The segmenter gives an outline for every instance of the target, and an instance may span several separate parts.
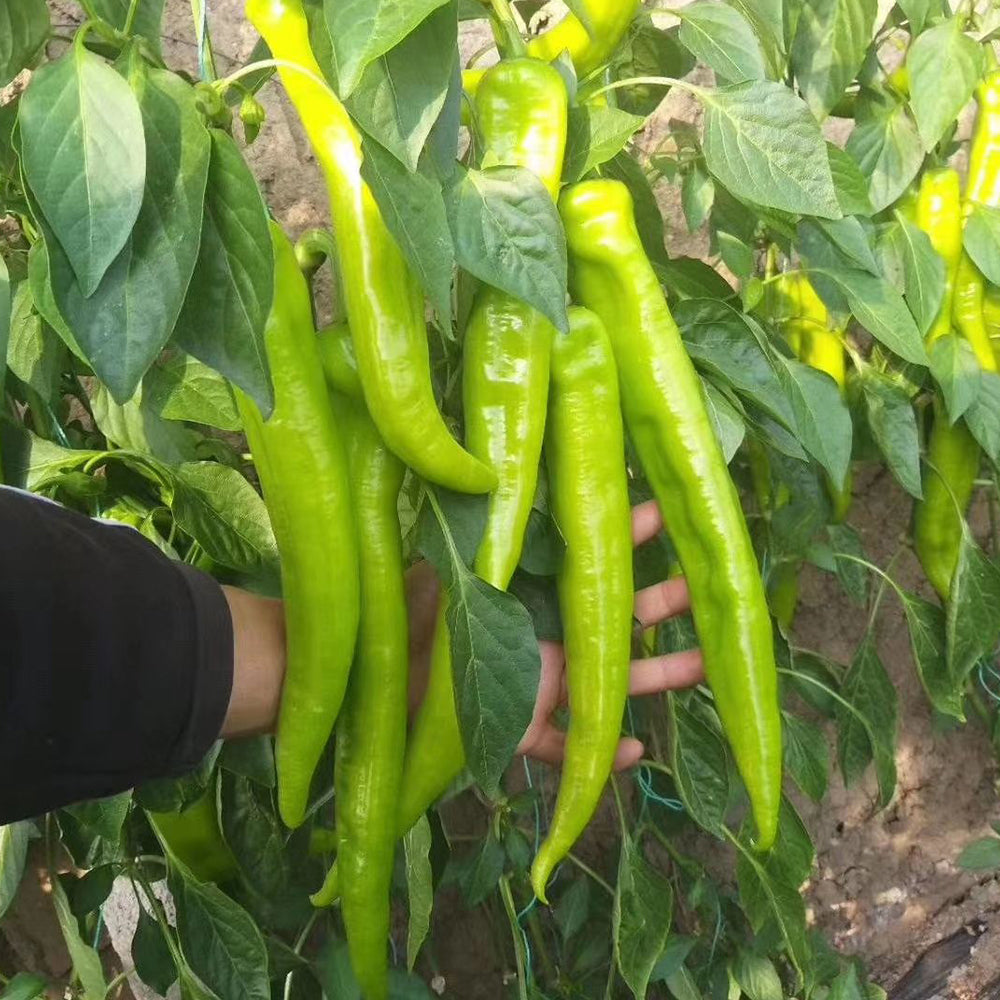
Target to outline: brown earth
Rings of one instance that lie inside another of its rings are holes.
[[[817,847],[817,867],[806,889],[810,917],[840,951],[864,958],[873,977],[896,1000],[982,1000],[995,995],[1000,977],[1000,876],[960,872],[953,862],[966,843],[989,833],[989,821],[999,819],[996,763],[985,728],[974,720],[961,730],[946,732],[935,726],[912,665],[905,623],[895,600],[887,596],[878,624],[878,650],[900,694],[899,787],[890,808],[878,813],[873,775],[847,791],[834,774],[829,795],[820,806],[796,801]],[[510,932],[479,913],[469,914],[454,895],[442,894],[436,902],[432,972],[434,992],[464,1000],[500,1000],[512,969],[503,966]],[[269,121],[247,156],[278,219],[294,234],[326,221],[325,197],[314,159],[295,117],[274,87],[262,94]],[[797,643],[846,663],[864,632],[867,616],[845,599],[830,576],[807,568],[794,632]],[[62,976],[69,965],[32,866],[15,908],[0,930],[0,968],[38,968]],[[868,558],[884,567],[905,546],[911,502],[884,471],[858,470],[851,524],[860,532]],[[228,72],[247,57],[256,38],[241,16],[242,0],[211,0],[211,25],[220,72]],[[197,58],[186,0],[167,0],[167,62],[195,71]],[[672,254],[702,255],[708,251],[704,233],[687,234],[676,191],[662,185],[658,191],[666,218],[668,246]],[[686,98],[670,96],[638,142],[647,154],[664,140],[669,118],[697,119],[696,109]],[[609,854],[615,824],[601,815],[581,847],[581,856],[611,876],[616,862]],[[913,556],[906,550],[896,564],[899,582],[930,597]],[[80,19],[79,7],[68,0],[50,0],[54,22],[68,27]],[[469,811],[459,806],[447,815],[457,831],[470,821]],[[987,535],[988,519],[982,502],[972,517],[978,534]],[[903,977],[927,951],[914,975]],[[467,52],[480,43],[469,39]],[[542,783],[552,787],[551,773]]]

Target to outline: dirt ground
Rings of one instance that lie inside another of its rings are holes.
[[[894,599],[887,598],[879,622],[879,650],[900,697],[899,788],[889,809],[875,813],[876,789],[872,775],[847,792],[834,774],[830,793],[821,805],[796,802],[817,845],[818,864],[806,891],[811,918],[841,952],[863,956],[875,980],[896,1000],[983,1000],[1000,992],[1000,877],[962,873],[953,862],[966,843],[989,833],[989,821],[999,819],[996,764],[984,728],[972,720],[963,730],[944,732],[935,726],[913,669],[904,619]],[[279,220],[294,233],[326,221],[325,197],[311,151],[294,117],[273,86],[262,94],[269,121],[248,157]],[[435,967],[447,996],[472,1000],[491,1000],[504,996],[503,969],[488,969],[496,931],[441,897],[435,912]],[[795,632],[796,643],[845,662],[863,635],[866,617],[842,596],[835,581],[819,572],[806,570]],[[861,469],[855,475],[855,503],[849,520],[861,535],[868,558],[884,567],[905,543],[911,502],[886,473]],[[66,970],[67,962],[47,918],[50,911],[32,873],[0,934],[0,966]],[[246,59],[256,38],[241,16],[242,0],[209,0],[213,38],[221,73]],[[197,62],[187,0],[167,0],[167,61],[194,70]],[[659,192],[668,222],[666,241],[671,253],[698,255],[706,251],[704,234],[688,234],[679,211],[679,195],[668,188]],[[696,118],[695,109],[681,97],[670,97],[639,140],[647,152],[661,141],[668,118]],[[905,551],[896,564],[901,584],[931,597],[912,555]],[[613,869],[598,824],[582,851],[604,870]],[[79,8],[68,0],[51,0],[54,23],[68,25],[79,19]],[[987,531],[986,510],[977,508],[972,519],[978,531]],[[467,40],[469,52],[479,43]]]

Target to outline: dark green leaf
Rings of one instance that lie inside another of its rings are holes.
[[[740,413],[724,394],[709,381],[702,379],[702,383],[705,394],[706,409],[712,422],[727,464],[732,460],[745,436],[746,425]]]
[[[203,363],[181,351],[175,351],[158,359],[148,371],[143,382],[143,401],[151,411],[168,420],[195,422],[229,431],[237,431],[242,427],[231,388],[224,378]]]
[[[33,61],[48,35],[50,23],[46,0],[0,0],[0,88],[5,86]]]
[[[971,345],[965,338],[953,335],[938,338],[930,348],[930,371],[942,391],[949,420],[952,424],[967,411],[978,396],[981,382],[981,369]]]
[[[890,470],[903,488],[918,500],[922,495],[919,435],[912,404],[905,391],[886,376],[869,367],[862,371],[862,385],[869,427],[877,445],[886,459]]]
[[[0,1000],[34,1000],[45,995],[48,984],[44,978],[33,973],[21,973],[14,974],[0,994]]]
[[[224,745],[219,760],[221,767],[235,774],[244,776],[267,788],[274,788],[276,783],[273,741],[268,736],[252,736],[240,739],[228,740]]]
[[[955,862],[958,867],[970,871],[987,871],[1000,868],[1000,838],[989,836],[972,842],[962,850]]]
[[[972,202],[969,207],[970,211],[966,219],[963,234],[963,242],[968,255],[991,284],[1000,284],[1000,208]]]
[[[273,392],[264,346],[264,331],[274,292],[274,265],[267,211],[256,183],[234,140],[227,133],[213,129],[201,244],[195,269],[175,330],[175,339],[186,351],[224,375],[251,395],[266,418],[273,408]]]
[[[672,919],[673,895],[671,883],[643,855],[640,845],[627,836],[622,844],[612,916],[612,926],[615,960],[620,974],[637,1000],[644,998],[654,968],[666,945]]]
[[[161,27],[165,0],[139,0],[132,29],[132,34],[143,37],[148,43],[155,54],[160,55]],[[132,0],[90,0],[91,5],[96,14],[117,29],[124,30]]]
[[[826,793],[830,766],[829,749],[825,735],[817,726],[785,711],[783,715],[783,749],[785,766],[789,774],[804,794],[816,802],[820,801]]]
[[[692,257],[681,256],[670,259],[654,260],[653,267],[661,283],[665,285],[669,292],[681,299],[700,298],[711,298],[728,299],[733,297],[733,290],[720,273],[703,261]]]
[[[328,27],[336,58],[340,92],[343,97],[349,96],[359,84],[364,70],[374,60],[399,44],[446,0],[325,0],[324,7]]]
[[[992,653],[1000,636],[1000,569],[978,546],[963,521],[962,538],[946,611],[946,631],[945,652],[948,671],[955,689],[962,690],[969,674],[981,657]]]
[[[564,332],[568,329],[565,301],[567,272],[566,242],[558,212],[542,182],[527,169],[499,165],[485,170],[468,170],[463,173],[447,194],[446,200],[458,263],[476,277],[532,305]]]
[[[46,400],[51,399],[66,361],[65,347],[60,339],[35,310],[29,282],[25,281],[17,286],[10,312],[9,334],[5,354],[7,365],[15,376],[34,389]],[[3,302],[0,300],[0,342],[3,338]]]
[[[938,24],[917,36],[909,47],[906,62],[910,83],[910,103],[916,119],[920,137],[926,150],[931,150],[949,126],[953,125],[972,95],[973,89],[982,76],[984,63],[982,46],[963,32],[964,16],[957,16]]]
[[[81,919],[95,911],[103,904],[110,893],[119,868],[114,864],[106,863],[91,870],[79,879],[71,879],[66,887],[71,910],[76,917]]]
[[[842,215],[836,198],[827,150],[818,125],[804,102],[783,85],[769,81],[752,81],[713,91],[698,90],[698,96],[705,107],[704,151],[708,168],[717,179],[737,196],[761,205],[793,213],[805,213],[826,218],[836,218]]]
[[[942,13],[942,5],[941,0],[897,0],[899,7],[910,23],[909,25],[911,37],[915,37],[921,33],[929,19]]]
[[[681,79],[693,68],[695,60],[685,48],[678,43],[678,28],[662,30],[643,18],[634,21],[614,67],[615,77],[621,79],[655,76]],[[624,110],[634,114],[647,115],[654,111],[668,91],[667,86],[644,84],[618,90],[618,104]]]
[[[32,828],[29,821],[19,821],[0,827],[0,920],[4,916],[14,899],[23,874],[26,860],[28,843]]]
[[[841,695],[851,707],[838,706],[838,748],[841,771],[846,785],[851,785],[874,759],[879,788],[879,804],[883,808],[891,799],[896,787],[895,751],[897,720],[897,694],[876,651],[873,634],[869,631],[858,648],[842,684]]]
[[[716,237],[720,253],[724,264],[741,281],[745,281],[750,278],[754,268],[754,257],[752,248],[736,237],[725,231],[717,231]]]
[[[764,956],[755,954],[745,949],[740,949],[732,968],[732,974],[748,1000],[783,1000],[783,992],[781,980],[772,962]]]
[[[143,140],[144,125],[137,100],[125,79],[82,45],[74,45],[63,57],[38,69],[21,99],[19,117],[24,175],[75,276],[83,297],[91,296],[125,244],[142,206],[148,147]]]
[[[868,193],[873,211],[879,212],[897,200],[911,183],[923,163],[924,151],[916,126],[904,105],[899,105],[890,111],[857,123],[848,140],[846,150],[854,159],[868,182]]]
[[[465,861],[458,870],[458,878],[467,904],[472,908],[484,902],[495,890],[503,871],[505,860],[505,853],[502,846],[491,833],[483,842],[479,850]]]
[[[1000,464],[1000,376],[996,372],[985,372],[981,374],[979,394],[965,414],[965,421],[971,432],[985,452],[995,464]]]
[[[869,215],[873,211],[868,193],[868,183],[854,159],[838,147],[828,142],[827,149],[834,186],[838,203],[844,215]]]
[[[681,20],[679,40],[699,60],[713,69],[720,83],[742,83],[746,81],[763,80],[766,75],[763,52],[751,25],[737,8],[711,0],[697,0],[677,10]]]
[[[668,703],[670,723],[670,758],[678,793],[687,811],[693,820],[708,831],[721,836],[730,791],[729,776],[725,748],[718,734],[690,710],[681,698],[669,692]]]
[[[71,805],[67,809],[79,822],[103,838],[114,841],[118,841],[131,801],[131,792],[125,792],[111,797],[92,800]]]
[[[176,470],[176,485],[171,506],[178,525],[200,543],[211,558],[234,569],[251,572],[276,568],[278,559],[277,547],[263,500],[240,473],[231,467],[209,462],[182,463]]]
[[[791,53],[792,66],[803,96],[817,117],[822,118],[834,107],[859,70],[872,39],[877,5],[875,0],[805,0],[801,8]]]
[[[143,454],[151,455],[169,464],[193,460],[196,456],[194,434],[186,428],[163,420],[137,397],[121,405],[116,404],[103,384],[98,384],[91,394],[91,406],[97,427],[111,443],[120,448]]]
[[[919,677],[930,700],[935,709],[956,719],[964,720],[962,686],[954,684],[948,672],[945,651],[945,613],[939,605],[925,600],[917,595],[904,591],[900,596],[902,601],[908,628],[912,653]]]
[[[655,196],[645,173],[637,160],[624,151],[602,166],[602,174],[620,181],[626,185],[633,200],[635,221],[645,251],[656,266],[667,263],[664,241],[664,222]]]
[[[714,197],[714,184],[708,174],[697,161],[690,171],[684,175],[681,190],[683,211],[689,232],[693,232],[705,222],[711,210]]]
[[[91,295],[77,279],[59,240],[46,238],[52,293],[57,308],[93,368],[119,404],[127,401],[134,393],[144,372],[166,343],[177,320],[195,265],[209,155],[208,136],[198,113],[194,91],[177,76],[164,70],[147,70],[134,81],[146,135],[146,184],[140,214],[124,245]]]
[[[837,220],[803,220],[798,227],[799,240],[807,245],[822,239],[846,266],[859,267],[873,275],[880,276],[881,272],[873,254],[866,231],[856,217],[847,217]],[[807,257],[814,256],[805,248],[802,254]]]
[[[827,1000],[865,1000],[866,996],[871,1000],[875,1000],[868,991],[863,990],[858,980],[857,967],[853,964],[848,964],[844,970],[830,983],[830,990]]]
[[[563,170],[563,180],[570,183],[578,180],[594,168],[606,162],[622,151],[633,135],[645,125],[645,119],[615,107],[585,104],[569,109],[567,141]]]
[[[868,594],[868,571],[865,566],[852,559],[836,558],[834,569],[843,588],[848,595],[857,605],[865,606]],[[866,557],[860,538],[855,530],[848,525],[843,524],[827,525],[827,535],[835,554],[845,553],[861,559]]]
[[[681,969],[686,958],[697,943],[697,939],[674,934],[670,936],[665,949],[654,967],[651,977],[651,981],[668,981]]]
[[[62,935],[71,959],[74,973],[79,980],[87,1000],[103,998],[107,989],[100,957],[97,951],[85,943],[81,937],[78,923],[70,908],[69,901],[60,881],[57,877],[51,881],[51,895]]]
[[[412,972],[420,950],[428,934],[433,903],[433,886],[430,853],[432,838],[430,826],[426,816],[422,816],[403,838],[408,899],[407,958],[407,968]]]
[[[925,334],[936,317],[944,295],[944,262],[934,250],[927,235],[902,215],[897,215],[896,223],[891,226],[887,235],[887,240],[898,256],[902,269],[906,302],[916,321],[921,334]]]
[[[390,233],[394,236],[409,264],[435,309],[445,329],[451,329],[451,283],[455,260],[455,253],[440,182],[423,172],[410,173],[391,155],[375,142],[365,141],[362,175],[371,188]]]
[[[564,945],[578,933],[586,923],[589,912],[590,882],[586,879],[574,879],[560,897],[553,910],[553,915]]]
[[[131,954],[136,973],[143,982],[161,995],[166,995],[170,987],[177,980],[177,969],[159,924],[147,911],[144,906],[140,906],[137,924],[131,946]]]
[[[196,976],[222,1000],[270,1000],[267,952],[259,930],[246,911],[211,883],[199,883],[175,857],[170,856],[168,883],[177,908],[177,928],[182,954]]]

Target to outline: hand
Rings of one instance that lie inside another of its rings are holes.
[[[553,725],[552,714],[566,701],[565,660],[562,643],[540,640],[541,674],[533,719],[518,748],[519,753],[552,763],[562,761],[566,734]],[[407,577],[407,598],[409,606],[411,667],[410,692],[411,710],[419,705],[426,686],[440,586],[430,564],[422,562],[412,567]],[[629,692],[633,695],[643,695],[692,686],[702,681],[704,676],[701,652],[697,649],[635,660],[631,664]],[[690,610],[690,600],[685,579],[676,577],[641,590],[635,596],[635,617],[644,629]],[[663,527],[657,502],[650,501],[634,508],[632,514],[633,544],[639,545],[653,538]],[[635,738],[623,738],[619,744],[615,761],[616,771],[634,766],[643,754],[643,744]]]

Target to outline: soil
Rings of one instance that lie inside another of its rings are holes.
[[[841,952],[863,957],[873,977],[896,1000],[982,1000],[1000,992],[1000,876],[962,872],[953,863],[965,844],[990,832],[989,821],[999,819],[997,765],[985,729],[973,719],[962,729],[947,731],[935,724],[913,669],[906,628],[898,605],[888,596],[878,620],[878,650],[899,692],[898,791],[887,810],[876,812],[876,787],[871,774],[847,791],[834,774],[830,793],[820,805],[796,801],[817,848],[817,867],[805,890],[810,918]],[[261,136],[247,156],[279,221],[294,234],[326,222],[326,199],[315,162],[294,114],[272,86],[261,95],[269,117]],[[506,928],[493,925],[481,912],[469,914],[455,896],[443,892],[435,905],[434,949],[428,978],[436,993],[465,1000],[495,1000],[507,995],[503,982],[512,972],[496,956],[506,953]],[[900,552],[895,571],[903,586],[932,597],[905,542],[911,501],[884,471],[858,469],[850,523],[860,534],[868,558],[883,567]],[[834,579],[807,567],[794,632],[796,643],[845,663],[863,635],[867,617],[844,597]],[[23,889],[0,934],[0,966],[43,969],[60,976],[69,968],[34,866],[30,866]],[[255,35],[242,19],[242,0],[210,0],[212,35],[222,74],[247,59]],[[196,51],[187,0],[167,0],[166,55],[169,64],[196,71]],[[708,252],[705,233],[688,234],[680,211],[678,190],[662,184],[658,191],[666,220],[666,240],[671,253],[701,256]],[[613,874],[614,823],[602,812],[580,846],[581,855],[601,871]],[[638,141],[647,154],[663,140],[669,118],[697,119],[697,110],[687,98],[671,95]],[[54,23],[68,26],[80,20],[79,6],[67,0],[51,0]],[[446,815],[453,833],[475,821],[469,810],[458,804]],[[989,529],[983,506],[974,509],[971,522],[982,537]],[[534,770],[549,791],[555,775],[539,767]],[[481,35],[463,40],[467,54],[479,47]]]

